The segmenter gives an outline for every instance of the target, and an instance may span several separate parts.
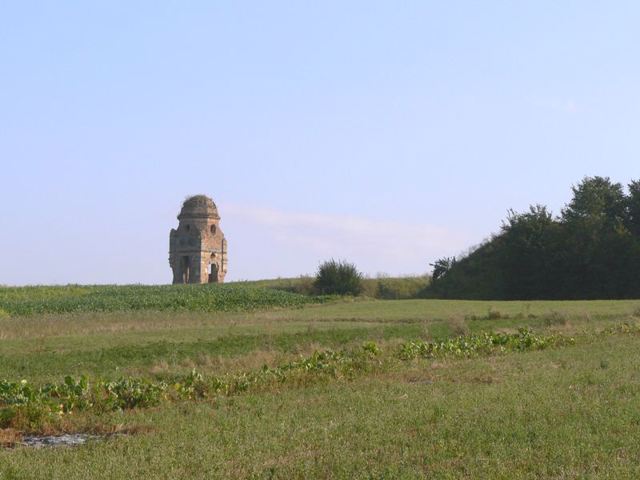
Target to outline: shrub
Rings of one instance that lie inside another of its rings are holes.
[[[318,269],[314,283],[314,287],[322,294],[357,295],[361,293],[363,288],[363,276],[357,269],[355,265],[344,261],[337,261],[332,259],[321,264]]]

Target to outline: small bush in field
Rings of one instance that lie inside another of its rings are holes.
[[[323,263],[319,266],[314,285],[318,292],[322,294],[357,295],[361,293],[363,288],[363,276],[357,269],[355,265],[344,261],[337,261],[332,259]]]

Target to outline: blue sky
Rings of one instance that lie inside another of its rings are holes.
[[[0,1],[0,284],[91,283],[168,283],[171,277],[168,261],[168,233],[186,195],[201,193],[211,195],[219,206],[229,246],[229,279],[251,279],[312,273],[321,260],[333,257],[354,261],[366,274],[424,273],[436,257],[459,254],[497,230],[508,209],[524,210],[531,203],[545,203],[557,213],[570,196],[570,187],[586,175],[605,175],[624,183],[640,177],[638,157],[640,150],[640,3],[629,1],[489,1],[161,2],[12,2]]]

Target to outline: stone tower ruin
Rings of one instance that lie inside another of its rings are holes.
[[[212,199],[204,195],[196,195],[186,199],[183,204],[180,213],[177,217],[179,224],[177,229],[172,229],[170,233],[170,247],[169,262],[173,272],[173,284],[223,283],[227,270],[227,242],[219,226],[220,218],[217,208]]]

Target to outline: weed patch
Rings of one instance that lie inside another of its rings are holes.
[[[558,334],[542,336],[536,335],[528,328],[520,328],[517,333],[512,334],[504,333],[485,333],[478,335],[462,336],[438,342],[413,341],[403,344],[398,351],[398,356],[403,360],[410,360],[416,358],[431,358],[447,356],[468,357],[484,354],[501,353],[510,351],[540,350],[544,348],[574,344],[575,340],[571,337],[566,337]]]

